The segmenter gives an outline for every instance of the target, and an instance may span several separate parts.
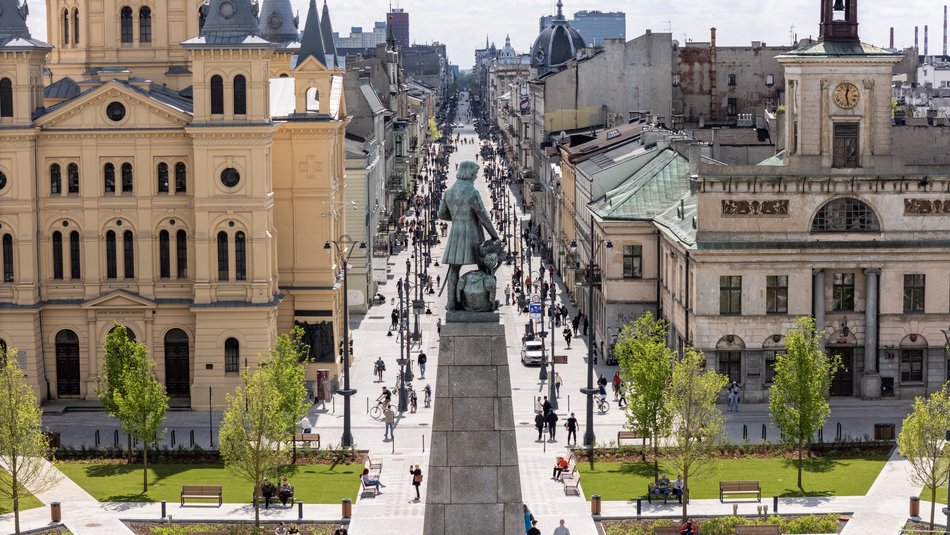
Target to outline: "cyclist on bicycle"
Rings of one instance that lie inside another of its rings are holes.
[[[386,387],[384,385],[382,388],[383,390],[381,395],[377,399],[377,403],[381,403],[385,406],[389,406],[391,403],[392,392]]]

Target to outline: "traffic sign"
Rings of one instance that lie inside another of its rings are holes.
[[[529,306],[529,317],[534,320],[541,319],[542,317],[542,305],[539,303],[531,303]]]
[[[542,302],[540,293],[532,293],[530,300],[531,304],[538,304]]]

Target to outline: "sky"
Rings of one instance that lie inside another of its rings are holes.
[[[647,28],[657,32],[670,32],[681,44],[690,41],[709,42],[710,27],[717,27],[717,41],[720,46],[748,45],[752,41],[762,41],[769,45],[782,46],[790,44],[792,32],[799,38],[817,37],[820,5],[820,0],[644,0],[632,1],[610,0],[565,0],[564,13],[569,19],[578,10],[626,11],[627,40],[642,35]],[[474,64],[474,49],[484,47],[486,36],[500,48],[504,45],[506,34],[510,34],[513,46],[518,53],[527,52],[539,32],[539,16],[556,13],[555,0],[402,0],[391,4],[409,11],[410,39],[417,44],[440,42],[446,44],[450,62],[465,70]],[[920,53],[923,53],[923,25],[929,25],[929,53],[941,54],[943,45],[943,7],[945,3],[938,0],[864,0],[858,4],[859,32],[863,41],[885,47],[889,44],[889,27],[895,26],[895,45],[900,48],[913,46],[915,25],[920,27]],[[345,36],[353,25],[372,31],[374,21],[383,21],[390,5],[389,0],[328,0],[334,30]],[[34,38],[46,39],[45,0],[30,0],[29,25]],[[309,0],[292,0],[294,7],[299,10],[301,25],[305,19]]]

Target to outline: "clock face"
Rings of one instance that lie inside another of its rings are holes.
[[[838,85],[835,89],[833,95],[834,100],[837,105],[842,108],[847,109],[853,108],[857,104],[859,97],[858,88],[853,84],[845,82]]]

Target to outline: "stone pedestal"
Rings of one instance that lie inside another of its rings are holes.
[[[881,377],[878,373],[874,372],[872,373],[865,373],[861,381],[862,390],[861,393],[861,398],[865,400],[876,400],[881,398]]]
[[[443,326],[441,335],[429,466],[427,484],[424,535],[482,535],[487,533],[501,535],[520,535],[524,533],[523,510],[504,326],[494,322],[448,322]]]

